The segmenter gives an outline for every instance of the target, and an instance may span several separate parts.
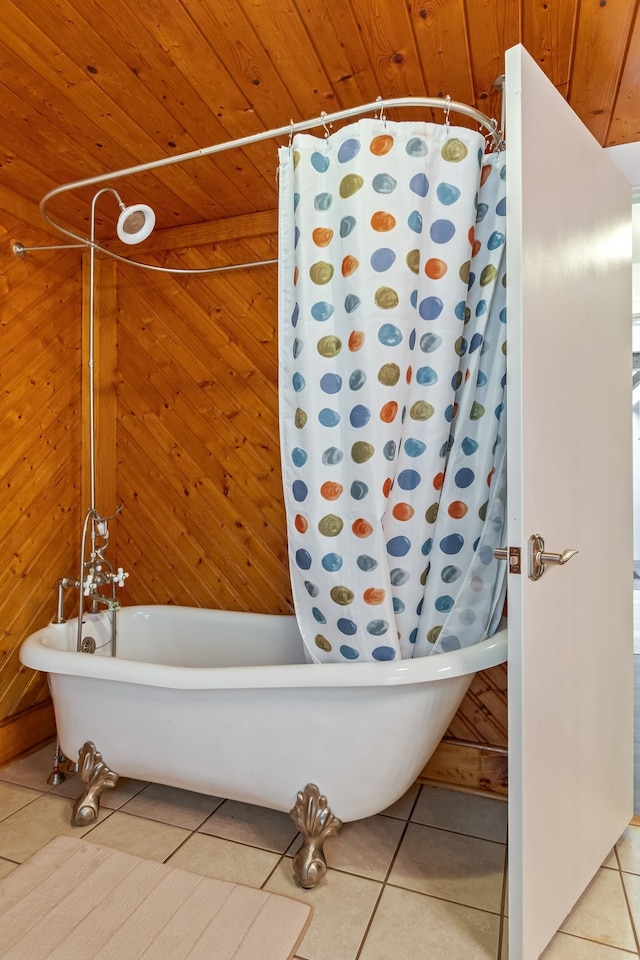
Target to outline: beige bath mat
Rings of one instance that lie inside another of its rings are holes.
[[[292,957],[309,923],[312,908],[299,900],[220,880],[213,879],[70,837],[59,837],[52,841],[0,881],[0,956],[5,960],[213,960],[287,960]]]

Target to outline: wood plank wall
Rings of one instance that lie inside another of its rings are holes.
[[[80,257],[76,251],[30,254],[22,261],[11,251],[14,240],[27,245],[57,242],[32,225],[38,219],[19,197],[14,205],[5,191],[0,218],[0,291],[2,298],[0,317],[0,430],[2,436],[0,506],[0,765],[54,736],[54,722],[45,676],[20,666],[17,652],[24,637],[50,620],[55,613],[55,579],[70,572],[76,558],[79,515],[81,424],[80,411],[81,285]]]
[[[177,278],[118,265],[117,404],[117,499],[124,507],[117,523],[117,562],[130,573],[122,598],[133,603],[179,603],[272,613],[291,612],[278,435],[277,363],[277,275],[275,266],[227,272],[214,276]],[[507,787],[506,665],[478,674],[445,739],[421,777],[506,796]],[[143,258],[159,263],[193,267],[268,259],[276,257],[275,217],[265,214],[158,234],[147,243]],[[186,246],[162,250],[176,241]]]

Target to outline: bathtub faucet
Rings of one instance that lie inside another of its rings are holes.
[[[100,587],[109,584],[122,587],[129,574],[120,567],[114,572],[112,569],[105,573],[101,564],[94,566],[90,566],[89,572],[83,582],[83,595],[88,597],[96,595]]]

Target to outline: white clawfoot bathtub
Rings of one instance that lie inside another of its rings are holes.
[[[476,673],[507,659],[507,629],[475,646],[426,658],[375,663],[307,664],[295,617],[244,613],[171,606],[122,607],[118,612],[117,657],[110,657],[111,631],[107,613],[85,614],[83,633],[96,639],[96,653],[76,653],[77,619],[47,626],[30,636],[21,646],[21,663],[49,674],[60,745],[65,756],[74,759],[88,742],[94,745],[113,775],[151,781],[290,812],[304,786],[316,783],[336,819],[351,821],[380,812],[400,797],[416,779],[440,741]]]

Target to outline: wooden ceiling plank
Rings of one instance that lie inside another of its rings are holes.
[[[351,7],[366,47],[369,51],[379,95],[384,99],[411,96],[422,96],[427,93],[419,56],[406,4],[392,4],[379,0],[350,0]]]
[[[199,224],[154,231],[144,244],[144,254],[214,244],[227,240],[238,240],[277,234],[278,226],[278,212],[276,208],[262,212],[231,217]],[[125,253],[125,245],[113,243],[108,247],[121,254]]]
[[[103,40],[100,27],[104,22],[104,7],[99,8],[93,23],[86,20],[93,6],[83,3],[81,14],[78,5],[70,0],[55,0],[61,14],[60,21],[61,40],[67,49],[81,50],[85,59],[90,61],[86,69],[91,72],[94,86],[99,87],[126,113],[139,96],[142,101],[142,108],[134,110],[138,124],[154,143],[156,157],[167,156],[167,138],[174,142],[182,138],[183,149],[176,152],[192,151],[207,145],[198,142],[168,108],[162,92],[158,93],[140,78],[142,66],[131,65],[123,61],[118,53],[117,10],[111,10],[110,15],[114,20],[113,46]],[[241,193],[236,186],[237,178],[229,178],[224,195],[213,191],[213,180],[210,187],[202,186],[195,162],[188,169],[181,165],[179,172],[181,180],[189,182],[185,198],[199,215],[200,219],[243,212],[243,205],[252,204],[251,197]],[[157,67],[149,71],[152,82],[166,71],[161,58],[161,48],[154,50]],[[213,156],[206,165],[219,170],[220,176],[226,177],[224,162]],[[139,23],[135,40],[144,48],[145,32]],[[48,23],[49,34],[53,34],[53,25]],[[144,64],[144,54],[140,53],[140,64]],[[211,115],[212,125],[218,121]]]
[[[623,73],[628,37],[633,24],[636,7],[636,3],[604,3],[600,0],[585,0],[580,4],[577,31],[577,44],[568,96],[569,103],[600,144],[606,143],[610,115],[615,102],[620,80]]]
[[[156,30],[163,45],[170,48],[174,62],[200,97],[210,103],[224,133],[213,141],[210,135],[206,143],[231,141],[261,133],[271,128],[283,126],[295,112],[295,103],[240,7],[225,0],[181,0],[185,7],[183,19],[169,28],[157,18]],[[250,164],[261,176],[260,192],[263,198],[261,210],[277,203],[277,189],[274,175],[278,145],[273,141],[262,141],[241,150],[235,149],[224,157],[232,175],[242,176],[245,165]],[[148,6],[163,5],[163,0],[145,0]]]
[[[279,75],[281,84],[288,88],[290,97],[297,109],[293,119],[308,119],[319,115],[323,111],[330,112],[343,106],[338,92],[334,89],[321,61],[316,48],[310,39],[296,7],[287,0],[275,0],[267,4],[254,0],[236,0],[238,7],[242,9],[254,32],[257,39]]]
[[[46,185],[44,190],[38,190],[37,201],[50,188],[52,171],[57,171],[59,159],[64,157],[68,141],[75,141],[92,154],[91,144],[100,143],[92,160],[88,159],[83,169],[76,169],[72,179],[96,175],[110,169],[117,169],[129,165],[134,155],[142,159],[157,155],[157,144],[142,133],[136,121],[130,118],[68,57],[33,24],[17,11],[15,16],[0,18],[0,41],[17,55],[24,74],[23,94],[31,112],[31,100],[44,100],[53,106],[50,121],[60,139],[59,148],[53,155],[38,152],[35,156],[42,161],[42,176]],[[184,208],[188,219],[198,218],[195,209],[189,211],[187,202],[164,186],[169,209]],[[172,189],[181,189],[180,178],[159,170],[157,177],[160,184],[172,183]],[[113,163],[103,164],[102,153],[105,145],[112,144]],[[82,229],[78,220],[88,221],[88,213],[85,209],[82,215],[75,214],[73,222]],[[53,181],[54,185],[65,182],[64,173]],[[69,207],[69,195],[64,203]],[[61,170],[66,170],[63,160]],[[16,145],[21,143],[19,136]]]
[[[319,58],[322,62],[339,102],[348,107],[374,101],[381,94],[373,77],[372,65],[365,43],[349,2],[336,3],[332,0],[294,0],[296,8]]]
[[[465,0],[466,17],[473,76],[474,80],[475,104],[478,108],[491,117],[500,119],[502,110],[502,96],[500,91],[494,88],[494,83],[505,71],[504,52],[520,40],[520,8],[518,0]]]
[[[180,153],[260,132],[263,127],[251,104],[241,92],[221,57],[207,43],[179,3],[169,6],[156,0],[138,0],[134,9],[130,3],[113,0],[117,5],[109,46],[144,87],[147,97],[157,101],[172,118],[169,139],[160,137],[162,149],[168,154]],[[275,194],[272,153],[267,175],[263,174],[264,164],[256,163],[247,155],[240,161],[237,153],[227,155],[223,153],[213,158],[213,167],[225,181],[224,203],[240,208],[251,208],[256,192]],[[95,0],[87,0],[83,6],[83,17],[95,32],[104,17],[104,4]],[[186,168],[207,191],[217,186],[208,164],[190,163]],[[216,96],[221,90],[230,105],[231,128],[216,103]]]
[[[522,43],[557,89],[566,97],[568,90],[574,47],[574,39],[577,22],[580,0],[556,0],[552,3],[547,0],[526,0],[523,5],[523,20]]]
[[[609,126],[604,145],[609,146],[617,144],[640,141],[640,5],[637,4],[627,55]]]
[[[450,96],[453,100],[476,106],[468,46],[464,5],[464,0],[411,0],[410,5],[411,18],[418,48],[424,71],[428,95],[439,97]],[[468,123],[465,118],[452,115],[452,123]],[[433,118],[440,123],[442,115]]]

